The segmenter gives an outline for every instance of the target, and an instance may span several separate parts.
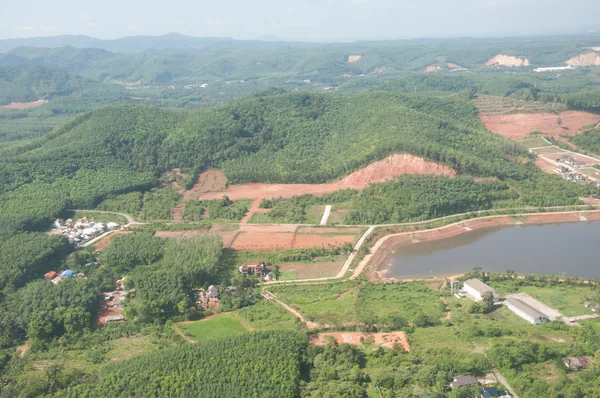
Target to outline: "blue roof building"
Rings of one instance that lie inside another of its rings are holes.
[[[61,278],[68,277],[75,277],[76,275],[76,273],[74,271],[70,270],[64,270],[60,275]]]

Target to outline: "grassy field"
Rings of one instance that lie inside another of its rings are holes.
[[[595,296],[599,294],[590,288],[560,285],[546,288],[528,286],[524,286],[521,290],[554,309],[558,310],[565,316],[574,316],[592,314],[594,313],[583,305],[587,301],[587,296]]]
[[[279,280],[287,280],[308,279],[330,277],[337,275],[343,265],[344,261],[343,255],[337,262],[329,262],[325,261],[321,262],[317,261],[313,263],[280,263],[280,273]]]
[[[598,169],[591,168],[587,168],[585,169],[578,169],[578,172],[587,176],[590,176],[596,178],[600,178],[600,171],[596,170]]]
[[[531,138],[528,138],[518,142],[527,148],[529,149],[532,148],[544,147],[552,145],[547,142],[547,141],[540,137],[535,137]]]
[[[299,311],[308,319],[322,324],[333,325],[356,321],[355,310],[355,303],[358,291],[358,286],[353,283],[331,283],[331,284],[296,286],[274,286],[268,290],[275,294],[278,298],[287,303]]]
[[[202,320],[186,324],[179,324],[178,327],[194,340],[199,341],[224,337],[240,334],[247,332],[243,325],[230,313],[225,313],[206,320]]]
[[[588,300],[588,296],[599,296],[600,292],[589,287],[585,286],[575,286],[560,284],[542,287],[529,285],[524,281],[520,281],[518,286],[513,282],[508,282],[493,282],[489,285],[493,287],[501,294],[524,292],[550,307],[560,312],[565,316],[573,316],[593,314],[590,309],[584,307],[584,302],[593,300]]]
[[[363,319],[371,317],[383,318],[390,315],[398,315],[411,322],[417,315],[424,314],[432,317],[436,319],[442,318],[444,314],[441,309],[440,304],[439,293],[429,288],[427,283],[421,282],[412,282],[410,283],[372,284],[366,284],[361,287],[357,298],[356,307],[356,312],[359,319]]]
[[[268,213],[254,213],[249,221],[249,223],[254,224],[271,224],[276,223]]]
[[[271,301],[262,301],[252,306],[243,308],[237,312],[242,321],[250,328],[256,330],[273,330],[296,329],[301,329],[305,326],[297,318],[278,304]]]
[[[535,153],[542,154],[551,154],[555,153],[557,154],[565,152],[564,150],[554,147],[549,147],[547,148],[538,148],[534,150]]]

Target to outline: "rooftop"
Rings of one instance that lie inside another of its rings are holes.
[[[548,318],[547,316],[529,305],[522,301],[513,297],[506,298],[506,303],[512,306],[526,314],[534,318],[542,317],[544,318]]]
[[[477,291],[482,294],[490,292],[495,292],[495,290],[486,284],[477,279],[471,279],[466,281],[465,280],[464,284],[469,286]]]

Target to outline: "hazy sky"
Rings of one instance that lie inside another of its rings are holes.
[[[156,35],[174,32],[195,36],[225,36],[240,39],[250,39],[270,35],[285,39],[326,40],[345,40],[387,38],[522,35],[562,33],[583,33],[593,30],[600,30],[600,0],[194,0],[95,0],[0,0],[0,38],[47,36],[62,34],[82,34],[102,38],[113,38],[135,35]]]

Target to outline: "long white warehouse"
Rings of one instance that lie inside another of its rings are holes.
[[[510,297],[505,300],[505,303],[510,310],[524,319],[531,323],[535,325],[550,322],[549,318],[544,314],[520,300],[512,297]]]
[[[495,302],[499,301],[499,297],[496,293],[494,289],[477,279],[471,279],[464,282],[463,290],[469,295],[477,301],[481,301],[486,294],[491,294]]]

